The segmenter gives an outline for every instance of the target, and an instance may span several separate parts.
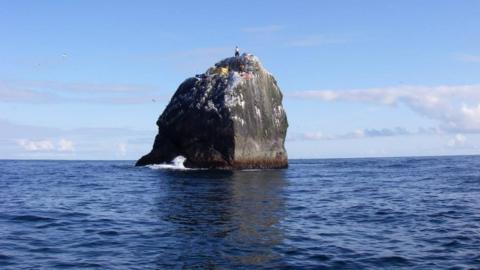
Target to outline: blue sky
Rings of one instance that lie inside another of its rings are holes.
[[[284,104],[290,124],[286,146],[291,158],[355,157],[478,154],[480,145],[480,1],[338,1],[240,1],[40,1],[0,1],[0,158],[15,159],[136,159],[150,150],[156,131],[155,122],[179,84],[187,77],[202,72],[219,60],[231,56],[235,45],[258,56],[264,65],[276,78],[284,94]]]

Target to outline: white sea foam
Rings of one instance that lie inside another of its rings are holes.
[[[159,164],[147,165],[148,168],[153,169],[160,169],[179,170],[189,170],[189,168],[186,168],[184,165],[185,160],[186,162],[186,158],[182,156],[176,156],[171,162],[167,164]]]

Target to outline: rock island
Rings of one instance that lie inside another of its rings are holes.
[[[184,166],[192,168],[231,169],[247,169],[284,168],[288,166],[288,159],[284,145],[288,124],[286,114],[282,105],[282,94],[275,79],[261,64],[257,57],[246,53],[220,61],[203,73],[187,79],[180,85],[169,103],[157,121],[158,131],[151,152],[139,159],[136,164],[138,166],[171,162],[176,156],[182,156],[186,158]]]

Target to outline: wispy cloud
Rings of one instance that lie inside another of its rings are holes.
[[[32,90],[13,83],[4,81],[0,81],[0,102],[17,102],[40,103],[49,103],[61,101],[59,97],[53,94],[45,92]]]
[[[432,134],[437,134],[441,132],[434,128],[423,128],[413,131],[400,127],[394,128],[372,129],[357,129],[353,131],[341,134],[326,134],[322,132],[316,132],[294,133],[288,136],[288,141],[309,141],[332,140],[356,139],[369,138],[383,137],[404,136],[417,135]]]
[[[149,130],[138,130],[125,127],[107,127],[101,128],[83,127],[71,129],[66,129],[20,124],[14,123],[5,119],[0,118],[0,140],[10,141],[19,138],[25,137],[25,134],[29,134],[29,140],[40,141],[46,138],[59,140],[65,137],[72,137],[81,138],[85,140],[91,140],[97,138],[109,138],[118,137],[125,138],[125,137],[138,139],[145,138],[149,138],[145,141],[140,142],[143,143],[147,142],[151,144],[151,138],[155,135],[156,129]]]
[[[268,33],[277,32],[283,29],[284,27],[280,25],[264,25],[266,26],[262,26],[246,27],[241,29],[243,32],[248,33],[262,33],[260,34]]]
[[[132,84],[110,84],[88,83],[70,82],[72,83],[48,81],[0,81],[0,102],[33,103],[69,103],[73,102],[88,103],[113,104],[135,104],[152,102],[152,100],[160,100],[165,98],[159,94],[157,87],[144,85]]]
[[[10,121],[0,118],[0,139],[8,141],[23,137],[26,133],[36,137],[33,138],[38,140],[38,139],[57,136],[58,134],[62,134],[63,130],[56,128],[36,126],[24,125],[10,122]]]
[[[289,47],[311,47],[330,44],[339,44],[348,42],[348,39],[335,37],[330,37],[322,35],[310,35],[308,36],[300,37],[296,39],[290,41],[285,44]]]
[[[38,89],[46,89],[54,91],[62,92],[81,93],[87,92],[96,93],[139,93],[150,93],[157,88],[150,86],[138,84],[120,84],[112,83],[112,84],[84,82],[68,82],[68,83],[56,81],[23,81],[21,82],[17,82],[17,85],[27,88]]]
[[[480,55],[467,54],[463,54],[457,54],[454,56],[456,60],[464,62],[475,63],[480,63]]]
[[[391,106],[403,104],[419,114],[440,122],[440,128],[452,132],[480,132],[480,85],[459,85],[457,86],[437,86],[433,87],[421,86],[405,86],[378,88],[341,90],[325,90],[303,91],[297,92],[290,95],[291,98],[314,99],[330,102],[335,101],[362,102],[373,103]]]

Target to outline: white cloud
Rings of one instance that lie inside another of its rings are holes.
[[[147,130],[141,130],[124,127],[112,127],[96,128],[88,127],[69,129],[35,126],[23,124],[18,124],[5,119],[0,118],[0,158],[5,159],[25,158],[46,159],[68,159],[72,158],[87,159],[136,159],[150,149],[157,130],[154,128]],[[126,145],[119,148],[118,144],[122,142]]]
[[[437,86],[433,87],[417,86],[405,86],[378,88],[341,90],[328,90],[306,91],[297,92],[290,95],[292,97],[306,99],[316,99],[329,102],[334,101],[362,102],[394,106],[402,104],[423,116],[440,121],[440,128],[452,132],[480,132],[480,85],[460,85],[458,86]]]
[[[25,150],[28,151],[50,151],[55,149],[54,145],[52,141],[48,140],[41,140],[35,141],[23,139],[21,139],[16,142]]]
[[[286,44],[289,47],[311,47],[323,45],[328,44],[338,44],[345,43],[349,40],[346,39],[329,37],[321,35],[309,35],[311,36],[307,36],[296,39],[291,41]]]
[[[467,140],[467,138],[462,134],[456,134],[454,137],[447,142],[447,146],[450,147],[454,147],[463,146]]]
[[[58,143],[58,151],[65,152],[73,152],[74,150],[74,143],[72,141],[65,139],[62,138]]]
[[[248,27],[243,28],[242,31],[248,33],[266,33],[277,32],[283,29],[283,27],[279,25],[268,25],[264,26]]]
[[[119,155],[123,157],[124,156],[126,156],[127,152],[127,144],[123,143],[119,143],[117,147],[118,147],[118,151]]]
[[[32,152],[41,152],[39,151],[46,152],[50,151],[67,152],[74,152],[74,145],[72,141],[65,139],[61,139],[56,143],[50,139],[39,140],[17,139],[17,144],[27,151]]]

